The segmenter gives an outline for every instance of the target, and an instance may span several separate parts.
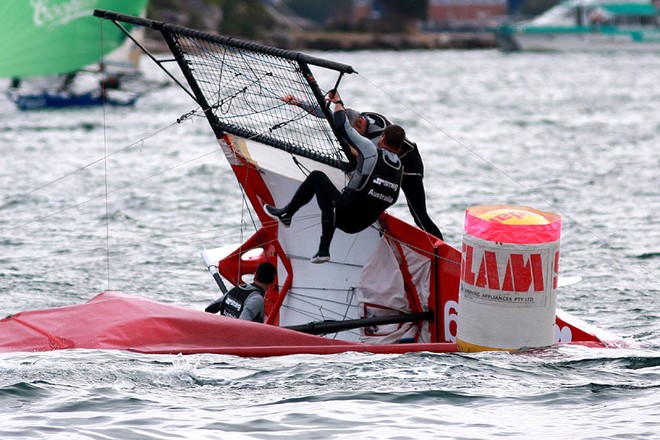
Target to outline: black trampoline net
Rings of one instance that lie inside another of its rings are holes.
[[[183,57],[184,65],[190,72],[188,80],[193,88],[197,87],[206,102],[201,104],[210,108],[214,116],[209,119],[216,132],[226,132],[249,139],[339,168],[341,162],[346,162],[345,156],[328,120],[320,111],[318,101],[304,73],[309,72],[309,66],[300,61],[259,51],[235,47],[230,44],[181,34],[170,34],[180,52],[174,56]],[[316,108],[316,113],[312,114],[306,109],[283,102],[281,98],[293,94],[300,102],[309,103],[308,108]],[[292,52],[280,51],[290,56]]]

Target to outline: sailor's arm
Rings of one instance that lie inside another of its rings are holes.
[[[226,295],[226,294],[217,299],[209,305],[206,307],[205,312],[212,313],[217,313],[221,310],[222,304]]]
[[[263,298],[260,293],[254,292],[247,298],[243,306],[239,319],[244,320],[253,321],[258,315],[263,314],[264,308],[264,303]]]
[[[323,111],[318,103],[314,103],[307,101],[302,101],[297,97],[293,95],[286,95],[280,99],[287,104],[296,106],[301,108],[310,114],[316,117],[321,118],[325,118]]]
[[[327,99],[335,104],[334,121],[339,133],[349,142],[352,155],[360,154],[365,160],[377,157],[377,150],[375,145],[368,139],[360,135],[350,124],[346,115],[344,104],[337,91],[329,93]]]

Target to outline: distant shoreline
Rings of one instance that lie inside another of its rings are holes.
[[[261,40],[262,44],[293,50],[346,51],[369,50],[409,50],[448,49],[482,49],[498,47],[494,34],[487,32],[421,32],[413,34],[352,33],[340,32],[301,32],[276,35],[266,41]],[[159,52],[165,52],[169,51],[165,43],[157,37],[152,39],[147,36],[146,46],[150,51]]]
[[[399,50],[422,49],[473,49],[494,48],[498,46],[493,34],[488,32],[453,33],[447,32],[440,32],[436,33],[426,32],[411,34],[348,33],[330,32],[306,32],[291,35],[285,40],[277,43],[291,49],[334,50]]]

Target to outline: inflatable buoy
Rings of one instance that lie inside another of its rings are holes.
[[[561,224],[561,217],[556,214],[544,212],[525,206],[476,206],[467,209],[462,247],[462,256],[457,335],[457,343],[460,351],[506,350],[511,351],[527,348],[548,346],[554,342],[554,327],[556,312],[556,294]]]
[[[509,208],[504,208],[502,209],[496,209],[480,214],[479,218],[493,222],[504,224],[539,225],[550,223],[544,216],[528,210]]]

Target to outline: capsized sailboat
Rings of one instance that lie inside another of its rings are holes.
[[[74,107],[86,107],[103,105],[124,106],[134,105],[138,98],[158,86],[141,78],[137,60],[130,55],[131,47],[137,48],[123,31],[114,26],[101,27],[102,22],[92,15],[95,8],[108,7],[127,14],[138,15],[144,13],[148,0],[34,0],[0,2],[0,16],[4,18],[0,31],[0,78],[12,78],[6,96],[22,110]]]
[[[457,248],[385,212],[374,225],[355,235],[337,231],[331,247],[331,260],[323,265],[311,264],[310,257],[316,249],[320,228],[320,210],[313,202],[301,209],[287,229],[266,215],[264,204],[283,205],[310,171],[321,170],[340,188],[344,187],[348,158],[342,139],[335,133],[316,72],[326,78],[325,90],[338,89],[344,77],[356,72],[351,66],[303,54],[106,11],[95,11],[95,15],[112,21],[147,26],[161,32],[189,86],[181,85],[203,112],[256,217],[254,234],[241,244],[201,250],[204,263],[220,288],[248,281],[260,263],[268,260],[278,268],[276,283],[265,295],[265,324],[246,322],[108,291],[83,304],[18,314],[0,321],[0,351],[36,351],[71,348],[120,349],[151,353],[218,353],[253,356],[354,351],[393,353],[422,351],[456,352],[460,286],[466,282],[465,257]],[[620,338],[561,311],[553,311],[547,330],[553,343],[606,347],[621,344]],[[522,278],[520,285],[503,296],[514,297],[520,293],[534,302],[536,294],[530,284],[548,286],[552,292],[559,287],[557,253],[547,261],[533,255],[526,263],[522,254],[501,279]],[[320,105],[322,117],[282,102],[281,97],[292,94]],[[493,284],[498,276],[489,268],[491,257],[485,257],[476,277]],[[153,59],[164,71],[166,60]]]

